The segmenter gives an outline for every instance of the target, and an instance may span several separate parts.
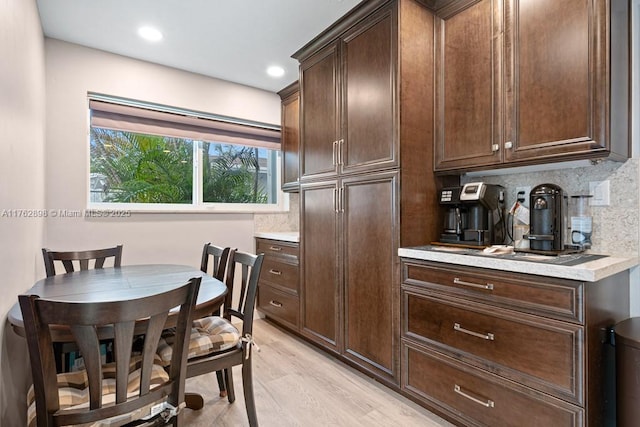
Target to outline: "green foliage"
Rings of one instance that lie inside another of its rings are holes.
[[[184,139],[139,134],[91,127],[91,172],[107,177],[104,202],[135,203],[167,203],[188,204],[192,203],[193,173],[193,141]],[[207,202],[230,203],[267,203],[267,197],[258,180],[259,165],[256,148],[204,143],[205,157],[203,163],[203,200]],[[213,153],[208,152],[213,147]]]
[[[260,168],[257,155],[257,149],[250,147],[241,147],[208,143],[204,143],[204,152],[211,155],[205,155],[203,177],[203,201],[208,202],[247,203],[267,203],[267,197],[264,191],[260,191],[258,183],[258,173]],[[209,152],[213,147],[213,153]]]

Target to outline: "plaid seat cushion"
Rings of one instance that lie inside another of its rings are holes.
[[[89,408],[89,397],[88,378],[85,370],[57,374],[60,408],[62,410]],[[122,425],[149,415],[151,410],[158,402],[153,403],[130,413],[93,423],[83,424],[80,427],[113,427]],[[115,403],[115,362],[103,365],[103,380],[102,384],[103,406]],[[127,391],[129,399],[138,395],[141,369],[141,356],[134,356],[131,360]],[[152,368],[151,381],[151,389],[169,380],[168,375],[157,357]],[[32,385],[27,392],[27,401],[28,407],[27,416],[28,426],[33,427],[37,426],[36,417],[35,392]]]
[[[236,346],[240,339],[240,332],[227,320],[218,316],[211,316],[199,319],[193,321],[189,345],[188,358],[190,359],[207,355],[215,352],[227,350]],[[174,335],[172,330],[166,330],[158,345],[158,354],[166,366],[171,362],[173,339]]]

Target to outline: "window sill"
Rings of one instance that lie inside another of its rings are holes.
[[[252,214],[285,213],[289,211],[289,201],[287,195],[279,205],[269,205],[227,204],[205,205],[198,206],[190,205],[179,206],[171,204],[136,204],[104,203],[89,203],[86,210],[96,214],[88,216],[97,217],[127,217],[134,213],[149,214],[231,214],[235,213],[240,214]]]

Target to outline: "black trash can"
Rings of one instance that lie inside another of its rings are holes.
[[[616,367],[616,415],[618,427],[637,427],[640,422],[640,317],[633,317],[625,320],[615,325]]]

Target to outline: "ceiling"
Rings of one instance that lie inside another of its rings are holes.
[[[45,36],[171,67],[275,92],[298,79],[298,64],[291,55],[355,6],[361,0],[86,0],[36,0]],[[161,31],[164,37],[160,42],[147,42],[136,34],[141,25],[150,25]],[[272,65],[280,65],[286,73],[280,78],[269,77],[265,70]]]

